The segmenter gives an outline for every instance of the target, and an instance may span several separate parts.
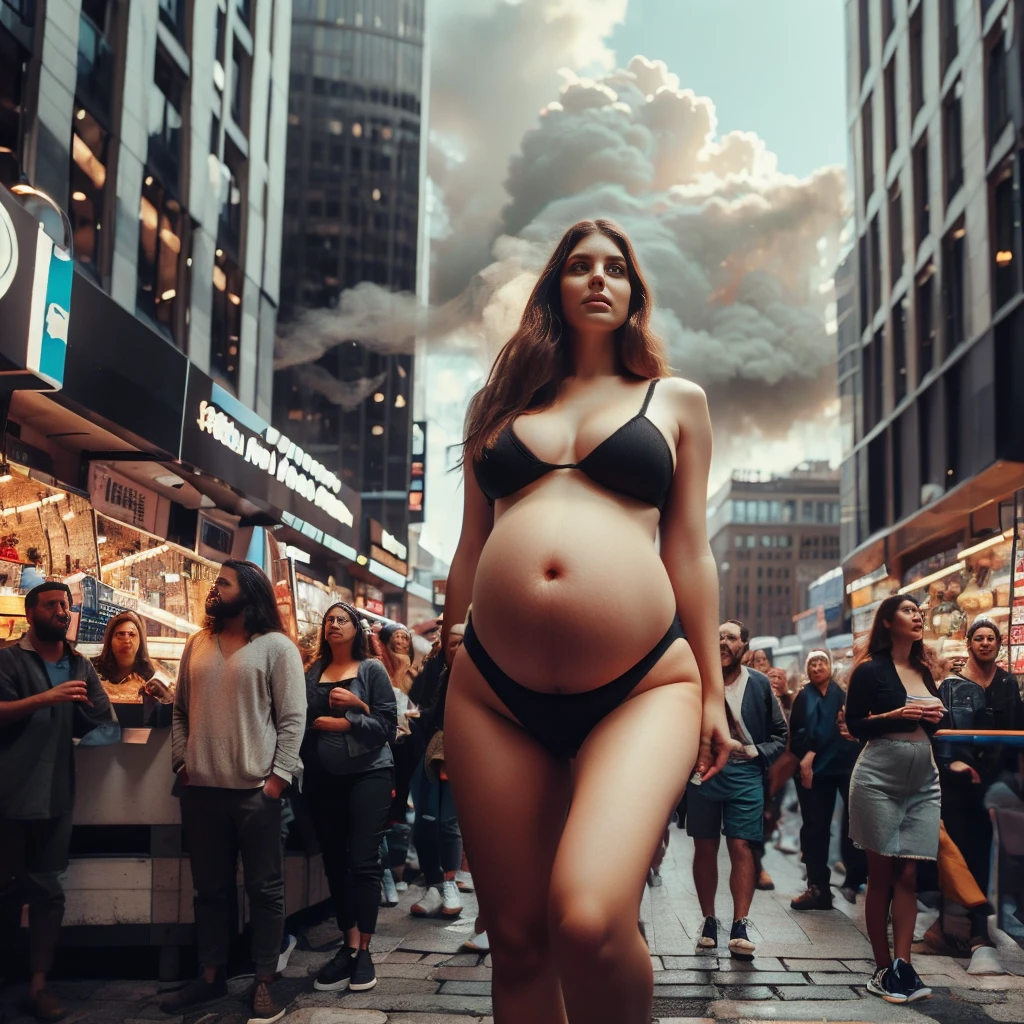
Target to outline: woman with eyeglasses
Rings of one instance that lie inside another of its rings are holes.
[[[107,624],[100,655],[93,659],[94,666],[109,697],[116,703],[141,703],[143,707],[143,723],[149,727],[170,725],[173,696],[171,680],[159,671],[151,659],[148,648],[145,628],[140,617],[133,611],[124,611],[112,617]]]
[[[364,630],[354,607],[340,602],[327,610],[321,628],[318,655],[306,674],[308,706],[307,735],[303,745],[304,794],[317,834],[339,929],[346,941],[313,983],[318,991],[368,990],[377,983],[369,948],[376,926],[381,892],[382,870],[379,848],[386,828],[394,783],[393,757],[389,744],[396,732],[396,703],[389,676],[376,650],[377,640]]]

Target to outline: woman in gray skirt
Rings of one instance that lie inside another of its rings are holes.
[[[868,740],[852,772],[849,805],[851,839],[868,854],[869,876],[865,908],[867,926],[877,969],[867,985],[869,991],[892,1003],[915,1001],[931,994],[910,964],[916,913],[916,860],[937,860],[940,822],[940,786],[929,740],[945,714],[932,677],[924,662],[923,618],[915,599],[895,594],[878,607],[865,654],[852,673],[847,693],[846,724],[856,738]],[[893,958],[889,952],[887,924],[891,908],[893,931]]]

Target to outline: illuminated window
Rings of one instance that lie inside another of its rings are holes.
[[[223,249],[217,249],[213,271],[213,300],[211,314],[210,375],[233,392],[237,394],[240,344],[243,274],[239,267]]]
[[[72,156],[70,174],[70,200],[68,211],[73,233],[75,258],[82,263],[91,266],[97,274],[101,273],[99,254],[107,173],[109,135],[84,108],[78,108],[72,123]]]
[[[184,348],[187,335],[188,286],[191,264],[188,251],[190,224],[179,203],[147,169],[140,203],[137,308],[166,330],[179,346]]]

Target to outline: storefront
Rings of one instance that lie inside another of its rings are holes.
[[[882,599],[896,593],[915,597],[924,612],[926,642],[951,670],[961,666],[967,657],[966,634],[972,622],[980,616],[994,621],[1006,641],[998,662],[1014,672],[1024,672],[1024,503],[1021,499],[1024,475],[1019,468],[1001,464],[965,484],[874,543],[872,552],[858,551],[844,566],[855,642],[865,642]],[[877,559],[872,568],[867,559]]]
[[[324,611],[336,600],[356,601],[356,588],[381,596],[382,610],[401,608],[405,577],[362,551],[360,496],[199,371],[180,352],[76,273],[65,388],[49,396],[20,389],[12,394],[5,436],[6,459],[0,468],[0,641],[14,641],[26,627],[23,594],[33,582],[50,576],[67,580],[76,599],[72,635],[83,654],[97,656],[109,618],[128,607],[143,621],[152,661],[172,694],[183,644],[203,624],[205,597],[224,558],[248,558],[262,565],[274,583],[286,628],[300,643],[313,644]],[[171,794],[169,706],[133,684],[106,685],[123,729],[123,741],[115,746],[76,750],[78,785],[64,939],[68,943],[155,945],[167,950],[166,970],[172,973],[175,948],[192,942],[192,890],[189,862],[182,848],[178,801]],[[286,899],[289,914],[326,897],[319,857],[297,847],[286,858]]]

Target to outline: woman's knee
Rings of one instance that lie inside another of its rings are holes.
[[[569,892],[552,894],[549,925],[555,948],[568,957],[582,958],[591,963],[614,959],[617,950],[621,950],[626,930],[636,930],[637,913],[601,897],[605,895],[591,890],[575,889]]]
[[[550,957],[547,922],[541,919],[533,921],[512,918],[507,914],[497,913],[487,918],[487,932],[492,951],[495,973],[505,982],[525,981],[548,969]]]

